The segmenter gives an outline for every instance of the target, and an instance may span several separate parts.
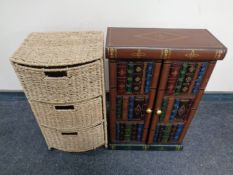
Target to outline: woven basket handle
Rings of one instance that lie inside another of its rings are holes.
[[[63,132],[60,134],[65,135],[78,135],[78,132]]]
[[[55,106],[55,109],[58,110],[74,110],[74,105],[67,105],[63,106]]]
[[[44,73],[46,77],[56,78],[67,77],[67,71],[45,71]]]

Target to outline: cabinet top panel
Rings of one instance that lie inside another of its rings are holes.
[[[206,29],[181,29],[141,28],[125,28],[109,27],[107,32],[106,49],[106,56],[111,59],[118,58],[140,58],[163,59],[171,59],[194,60],[216,60],[223,59],[226,53],[227,48]]]
[[[104,45],[103,32],[93,31],[84,31],[80,32],[34,32],[29,35],[24,41],[11,58],[11,61],[21,64],[31,66],[53,67],[56,66],[67,66],[79,64],[82,64],[103,58],[103,49]]]

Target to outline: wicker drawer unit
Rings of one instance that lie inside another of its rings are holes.
[[[103,70],[103,32],[52,32],[50,33],[31,33],[11,58],[11,62],[20,81],[31,106],[33,112],[44,136],[49,148],[54,148],[66,151],[79,152],[94,149],[99,146],[107,144],[106,130],[104,77]]]

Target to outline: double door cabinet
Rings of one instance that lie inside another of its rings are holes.
[[[223,59],[226,52],[226,48],[206,30],[188,29],[144,29],[122,28],[108,28],[106,55],[109,60],[109,78],[110,100],[109,129],[109,147],[113,149],[132,149],[165,150],[181,150],[183,140],[194,116],[209,79],[218,59]]]

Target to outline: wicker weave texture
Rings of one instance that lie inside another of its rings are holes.
[[[33,111],[40,128],[49,148],[54,148],[70,152],[78,152],[91,150],[107,143],[106,122],[105,105],[105,100],[103,54],[103,32],[56,32],[54,33],[33,33],[28,36],[20,47],[11,58],[11,62],[19,79]]]
[[[102,88],[103,74],[102,76],[103,63],[102,59],[95,62],[79,66],[74,67],[60,68],[55,69],[43,68],[33,68],[25,66],[20,65],[13,63],[13,65],[18,77],[20,80],[25,92],[28,99],[30,100],[51,103],[65,103],[81,101],[87,99],[94,98],[103,94]],[[57,78],[56,76],[60,73]]]
[[[14,54],[11,58],[12,61],[18,63],[25,65],[34,66],[40,66],[44,67],[59,66],[74,65],[88,62],[103,58],[103,32],[89,32],[58,32],[36,33],[31,33],[25,40],[20,47]]]
[[[99,97],[97,98],[77,103],[73,103],[55,104],[32,101],[29,101],[32,109],[39,124],[40,125],[45,126],[50,128],[61,129],[73,129],[86,128],[94,126],[103,122],[104,118],[103,113],[102,103],[102,99],[103,98]]]
[[[54,148],[65,151],[72,152],[81,152],[96,149],[96,148],[101,146],[105,144],[104,135],[104,128],[103,124],[102,124],[97,125],[97,126],[83,130],[57,130],[41,126],[41,130],[49,147],[50,148]]]

